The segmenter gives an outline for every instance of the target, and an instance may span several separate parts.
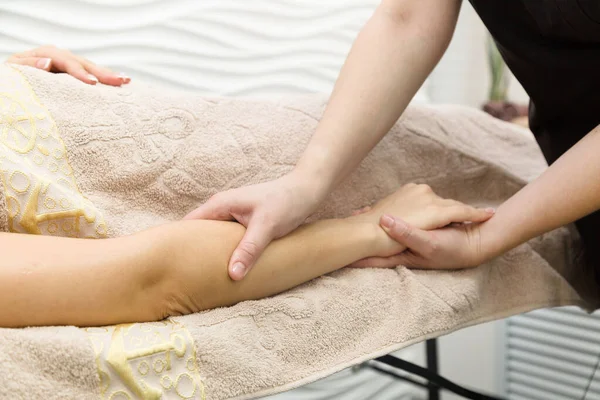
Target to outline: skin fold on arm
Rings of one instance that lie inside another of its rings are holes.
[[[369,256],[389,256],[403,250],[402,246],[390,238],[378,225],[380,217],[387,212],[400,215],[420,227],[430,229],[456,221],[489,219],[488,213],[451,200],[444,200],[422,185],[407,185],[379,203],[369,212],[344,219],[325,220],[305,225],[283,238],[271,243],[259,261],[260,266],[241,282],[231,281],[225,267],[235,247],[246,230],[243,226],[234,222],[214,221],[180,221],[163,225],[126,237],[98,240],[46,237],[8,233],[0,235],[0,327],[14,327],[41,325],[67,325],[92,326],[131,322],[152,321],[273,295]]]

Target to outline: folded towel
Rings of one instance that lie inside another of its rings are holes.
[[[324,276],[274,297],[154,323],[82,329],[71,327],[0,329],[0,397],[5,398],[81,399],[164,398],[248,399],[287,390],[318,379],[352,365],[464,327],[543,307],[572,304],[592,309],[598,306],[598,292],[579,266],[580,250],[577,232],[570,226],[544,235],[476,269],[448,271],[346,269]],[[124,235],[180,217],[218,191],[275,178],[290,170],[306,145],[325,107],[325,97],[311,96],[272,102],[203,97],[134,85],[121,88],[87,86],[66,75],[53,75],[38,70],[4,65],[0,67],[0,153],[4,197],[0,196],[0,229],[50,235],[97,237]],[[477,205],[498,205],[547,168],[534,139],[524,130],[471,109],[447,106],[411,108],[345,183],[331,195],[312,219],[348,215],[351,211],[378,200],[408,182],[427,182],[441,195]]]

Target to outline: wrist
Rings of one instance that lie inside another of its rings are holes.
[[[347,221],[363,232],[365,243],[368,243],[368,249],[366,257],[388,257],[399,253],[405,250],[405,247],[390,237],[378,223],[378,219],[374,220],[370,216],[363,214],[346,218]]]
[[[520,244],[518,232],[516,232],[510,227],[503,224],[504,221],[496,215],[495,215],[489,220],[478,225],[479,232],[480,252],[480,263],[484,262],[501,255]]]
[[[327,165],[327,158],[324,154],[320,156],[309,155],[305,154],[298,162],[290,174],[292,176],[299,181],[303,182],[313,190],[317,194],[324,198],[333,190],[336,180],[331,166]]]
[[[315,207],[323,201],[328,196],[332,189],[331,181],[318,173],[316,169],[312,169],[300,167],[297,166],[285,177],[291,181],[293,186],[301,188],[302,192],[306,194],[306,200],[311,202]]]

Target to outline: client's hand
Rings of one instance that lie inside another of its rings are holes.
[[[85,83],[93,85],[99,82],[113,86],[119,86],[130,82],[130,78],[123,74],[118,74],[107,68],[97,66],[89,60],[75,55],[67,50],[60,49],[53,46],[49,45],[40,47],[36,49],[15,54],[10,57],[7,62],[15,64],[25,65],[52,72],[63,72],[69,74]]]
[[[479,209],[454,200],[444,199],[439,196],[427,185],[407,184],[391,195],[380,201],[371,208],[364,209],[352,218],[359,220],[368,220],[381,225],[388,235],[385,235],[388,241],[385,251],[377,257],[361,260],[351,266],[358,267],[393,267],[400,264],[408,263],[411,252],[400,253],[408,247],[414,250],[414,240],[420,244],[419,248],[423,248],[432,244],[435,237],[424,230],[430,230],[446,227],[451,224],[456,223],[472,222],[473,224],[444,228],[460,232],[464,232],[463,236],[468,237],[475,230],[479,223],[488,220],[494,213],[493,209]],[[413,238],[413,234],[418,234],[419,238]],[[458,246],[459,240],[454,238]]]

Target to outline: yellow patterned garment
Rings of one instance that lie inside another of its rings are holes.
[[[0,83],[0,175],[5,196],[8,215],[9,232],[74,237],[97,238],[106,237],[107,228],[101,213],[79,190],[66,154],[66,150],[55,123],[48,111],[41,103],[28,83],[18,70],[3,65]]]
[[[10,232],[84,238],[102,238],[107,236],[107,227],[101,212],[80,191],[68,159],[66,149],[51,114],[42,104],[21,72],[10,66],[0,64],[0,177],[8,214],[8,228]],[[101,398],[106,400],[145,399],[204,399],[204,389],[197,366],[194,342],[184,325],[171,319],[162,322],[124,325],[84,329],[94,348],[101,387]]]
[[[183,325],[172,319],[154,323],[130,324],[107,327],[86,329],[96,353],[103,397],[110,400],[141,399],[147,400],[170,399],[204,399],[204,388],[200,378],[196,362],[196,354],[191,336]]]

